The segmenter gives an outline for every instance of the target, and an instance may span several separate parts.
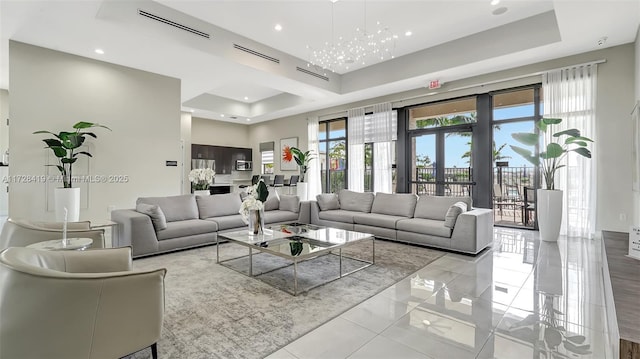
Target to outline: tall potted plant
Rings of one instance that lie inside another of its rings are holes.
[[[86,132],[87,129],[100,127],[110,130],[108,127],[95,123],[81,121],[75,124],[72,131],[62,131],[57,134],[49,131],[37,131],[32,134],[49,134],[55,137],[43,139],[47,148],[51,149],[58,162],[57,164],[48,166],[55,166],[59,171],[62,177],[63,187],[55,189],[55,199],[56,221],[79,221],[80,193],[80,188],[73,188],[73,166],[77,161],[80,155],[89,157],[93,157],[88,151],[80,151],[79,148],[85,144],[86,137],[98,138],[93,132]]]
[[[302,200],[306,200],[308,191],[308,185],[305,181],[305,176],[309,168],[309,163],[315,158],[315,154],[311,150],[303,151],[296,147],[291,147],[290,151],[292,152],[293,157],[300,169],[300,175],[299,182],[296,187],[298,197]]]
[[[552,127],[561,123],[563,119],[557,118],[544,118],[536,123],[539,133],[515,133],[511,136],[517,141],[528,146],[534,146],[540,143],[540,137],[549,131],[558,142],[551,142],[547,144],[545,149],[536,156],[534,151],[520,147],[511,145],[512,149],[534,165],[540,167],[544,178],[545,189],[537,189],[537,209],[538,223],[541,239],[545,241],[556,241],[559,235],[562,218],[562,203],[563,191],[555,189],[555,175],[557,170],[566,166],[563,162],[570,151],[587,158],[591,158],[591,153],[587,146],[592,140],[581,135],[579,129],[569,129],[557,132],[552,132]]]

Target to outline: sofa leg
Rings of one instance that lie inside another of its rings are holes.
[[[157,359],[158,358],[157,349],[157,343],[155,343],[150,346],[151,350],[152,356],[153,359]]]

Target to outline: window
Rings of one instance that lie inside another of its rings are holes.
[[[275,142],[266,142],[264,143],[260,143],[261,161],[261,174],[274,174],[274,150]]]
[[[342,189],[346,188],[347,182],[347,146],[346,129],[347,123],[346,118],[324,121],[319,122],[319,159],[321,167],[321,180],[323,193],[335,193]]]

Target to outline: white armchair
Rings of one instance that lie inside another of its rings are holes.
[[[151,346],[153,357],[157,358],[156,344],[160,337],[164,310],[164,285],[165,269],[143,272],[132,271],[131,247],[82,251],[44,251],[21,247],[12,247],[0,252],[0,345],[0,358],[119,358]]]
[[[10,247],[25,247],[31,244],[44,241],[62,238],[62,230],[63,223],[59,222],[39,222],[24,220],[15,220],[10,218],[4,223],[0,237],[0,250]],[[104,248],[104,229],[90,229],[90,222],[86,221],[84,222],[71,222],[67,223],[67,238],[80,237],[93,239],[92,249],[97,248]]]

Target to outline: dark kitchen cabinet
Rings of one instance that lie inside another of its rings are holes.
[[[252,148],[243,148],[219,146],[192,144],[192,159],[211,159],[215,161],[215,170],[216,174],[230,174],[235,168],[235,164],[237,160],[252,161]]]

